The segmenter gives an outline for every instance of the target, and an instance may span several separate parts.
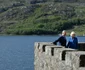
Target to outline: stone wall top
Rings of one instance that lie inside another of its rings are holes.
[[[85,50],[84,52],[85,48],[85,43],[83,42],[79,42],[79,50],[77,50],[69,48],[65,48],[64,46],[56,45],[55,45],[51,42],[36,42],[35,45],[35,53],[34,51],[35,55],[35,63],[34,61],[35,66],[35,70],[85,70]]]

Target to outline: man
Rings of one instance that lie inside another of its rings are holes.
[[[70,35],[71,37],[69,39],[67,46],[67,48],[78,49],[78,40],[76,36],[75,38],[75,32],[73,30]]]
[[[66,36],[65,38],[66,34],[66,31],[64,30],[63,29],[62,34],[58,39],[53,42],[53,44],[55,44],[56,45],[58,41],[61,45],[61,46],[65,46],[66,48]]]

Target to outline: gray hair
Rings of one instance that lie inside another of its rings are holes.
[[[64,29],[62,32],[62,34],[63,36],[66,32]]]
[[[67,31],[65,29],[64,31],[63,29],[62,34]]]

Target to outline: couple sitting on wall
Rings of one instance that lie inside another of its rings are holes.
[[[70,37],[68,43],[67,42],[66,37],[65,38],[66,34],[66,31],[64,31],[66,30],[62,31],[62,35],[55,41],[52,43],[56,45],[58,41],[61,45],[61,46],[65,46],[67,48],[78,49],[78,40],[76,36],[75,37],[75,32],[73,31],[71,32]],[[67,43],[67,45],[65,44]]]

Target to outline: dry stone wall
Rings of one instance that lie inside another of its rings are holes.
[[[79,43],[79,47],[81,47],[79,50],[72,49],[68,48],[64,48],[64,46],[54,45],[53,43],[49,42],[36,42],[34,46],[35,50],[34,51],[35,56],[34,54],[34,66],[35,70],[85,70],[85,51],[81,49],[82,48],[84,48],[85,43],[81,44],[83,43]]]

